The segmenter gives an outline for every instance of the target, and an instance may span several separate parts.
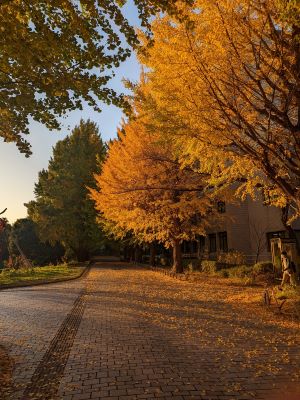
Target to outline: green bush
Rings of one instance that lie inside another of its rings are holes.
[[[243,278],[252,276],[253,268],[252,266],[244,265],[240,265],[242,266],[238,266],[227,269],[228,272],[230,277]]]
[[[184,269],[188,271],[189,272],[200,271],[201,269],[201,260],[200,260],[196,258],[183,258],[182,262]]]
[[[188,268],[190,263],[191,263],[192,259],[190,258],[184,258],[183,257],[182,262],[184,268]]]
[[[276,296],[278,299],[282,299],[286,298],[288,299],[292,299],[298,302],[300,307],[300,288],[299,286],[295,287],[293,287],[289,285],[285,285],[283,288],[283,290],[278,292]]]
[[[272,273],[274,268],[272,262],[258,262],[260,263],[256,263],[253,268],[253,272],[258,275],[263,274]]]
[[[229,278],[230,275],[228,269],[223,269],[220,271],[220,275],[224,278]]]
[[[218,269],[218,265],[217,261],[205,260],[204,259],[201,263],[201,268],[202,272],[209,273],[213,273],[217,272]]]
[[[187,265],[187,268],[189,272],[191,272],[200,271],[201,269],[201,261],[196,259],[193,259],[192,261],[191,259]]]
[[[163,256],[164,257],[160,257],[159,261],[161,266],[165,267],[170,265],[169,261],[167,257]]]

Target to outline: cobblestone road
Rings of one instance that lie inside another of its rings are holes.
[[[196,399],[226,400],[233,399],[300,400],[299,380],[300,368],[299,327],[296,323],[281,321],[258,307],[248,304],[239,304],[238,300],[245,289],[217,284],[213,286],[205,282],[197,285],[172,279],[147,270],[120,265],[98,264],[86,278],[72,282],[0,292],[1,322],[1,342],[8,350],[15,363],[12,389],[7,395],[7,400],[55,399],[72,400],[97,399],[106,400],[173,399],[181,400]]]

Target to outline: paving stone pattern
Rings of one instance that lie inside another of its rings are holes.
[[[44,400],[52,399],[56,395],[59,384],[64,372],[65,366],[68,359],[71,348],[83,315],[85,303],[86,291],[84,290],[76,300],[72,309],[63,322],[58,332],[52,340],[48,349],[36,369],[31,379],[30,384],[26,387],[21,400],[26,400],[29,398]]]
[[[13,390],[8,396],[9,400],[53,399],[74,400],[94,399],[109,400],[166,399],[186,400],[190,399],[217,400],[242,399],[269,400],[299,400],[300,395],[298,391],[300,358],[299,347],[299,326],[295,323],[286,323],[255,307],[240,304],[229,299],[240,296],[242,288],[221,287],[183,282],[140,268],[134,268],[124,265],[100,264],[85,279],[69,283],[36,289],[30,293],[18,290],[0,294],[0,301],[6,311],[1,329],[6,328],[5,340],[14,358],[19,358]],[[22,316],[20,301],[27,314]],[[25,322],[26,318],[31,322],[31,331]],[[46,330],[41,321],[47,325]]]
[[[43,286],[29,287],[22,289],[6,290],[0,292],[0,341],[2,345],[6,347],[14,363],[13,386],[6,396],[8,400],[20,400],[25,389],[30,383],[31,378],[33,374],[50,345],[51,341],[59,330],[61,325],[73,306],[74,302],[78,297],[85,286],[84,279],[75,281]]]

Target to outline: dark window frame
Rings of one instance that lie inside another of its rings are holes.
[[[205,236],[201,236],[198,238],[199,248],[199,253],[202,254],[205,252],[206,241],[206,237]]]
[[[223,252],[228,252],[228,238],[227,231],[222,231],[224,232],[219,232],[218,235],[219,246],[219,250]]]
[[[212,233],[214,234],[210,234],[208,235],[209,241],[209,253],[216,253],[217,249],[217,237],[216,233]]]

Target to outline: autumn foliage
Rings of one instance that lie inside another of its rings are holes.
[[[299,213],[300,163],[300,75],[300,10],[297,2],[289,1],[231,0],[197,0],[194,8],[184,7],[184,12],[189,16],[189,22],[180,23],[169,16],[158,18],[153,22],[154,45],[141,55],[141,59],[150,70],[148,74],[150,90],[160,108],[164,110],[168,119],[176,119],[178,130],[168,133],[179,145],[181,162],[194,164],[196,160],[201,160],[201,169],[211,171],[210,185],[216,188],[239,182],[238,194],[243,196],[247,193],[254,195],[257,189],[262,190],[275,206],[285,206],[288,202],[295,205],[295,211]],[[155,121],[158,129],[161,121]]]
[[[128,58],[133,47],[139,45],[133,25],[132,27],[123,12],[123,6],[128,2],[124,0],[103,1],[97,0],[90,1],[32,0],[30,2],[17,0],[0,0],[0,137],[7,142],[15,142],[21,152],[27,156],[31,154],[30,144],[23,135],[29,134],[29,118],[44,124],[49,129],[58,129],[60,125],[59,116],[76,109],[82,109],[84,102],[98,111],[100,102],[111,103],[126,109],[126,105],[121,94],[114,91],[107,83],[114,74],[112,71]],[[179,16],[178,1],[168,0],[134,0],[141,23],[149,29],[149,17],[161,10],[168,11],[173,15]],[[192,4],[194,0],[184,0],[188,4]]]
[[[181,20],[170,15],[158,15],[151,25],[154,40],[149,47],[147,35],[139,34],[144,46],[139,53],[140,60],[146,67],[139,86],[133,86],[133,115],[111,147],[101,175],[96,176],[98,190],[91,191],[98,211],[118,232],[130,232],[142,241],[158,240],[176,249],[181,241],[192,239],[199,233],[205,233],[205,227],[213,222],[214,198],[223,198],[234,190],[236,196],[243,198],[248,194],[254,197],[261,192],[270,204],[281,207],[291,206],[297,216],[300,209],[300,76],[300,10],[295,1],[273,0],[197,0],[189,4],[181,2]]]
[[[96,209],[103,215],[106,220],[110,221],[122,232],[130,232],[141,241],[150,243],[156,240],[173,249],[174,267],[178,272],[182,271],[180,248],[180,243],[184,240],[194,239],[197,234],[204,234],[207,221],[204,215],[212,209],[211,199],[202,192],[201,177],[189,168],[183,168],[178,162],[175,151],[170,141],[163,141],[158,133],[149,131],[141,120],[137,119],[130,122],[124,126],[123,131],[119,132],[119,139],[112,142],[109,148],[108,157],[103,167],[101,175],[96,175],[98,190],[91,190],[91,196],[96,204]]]

